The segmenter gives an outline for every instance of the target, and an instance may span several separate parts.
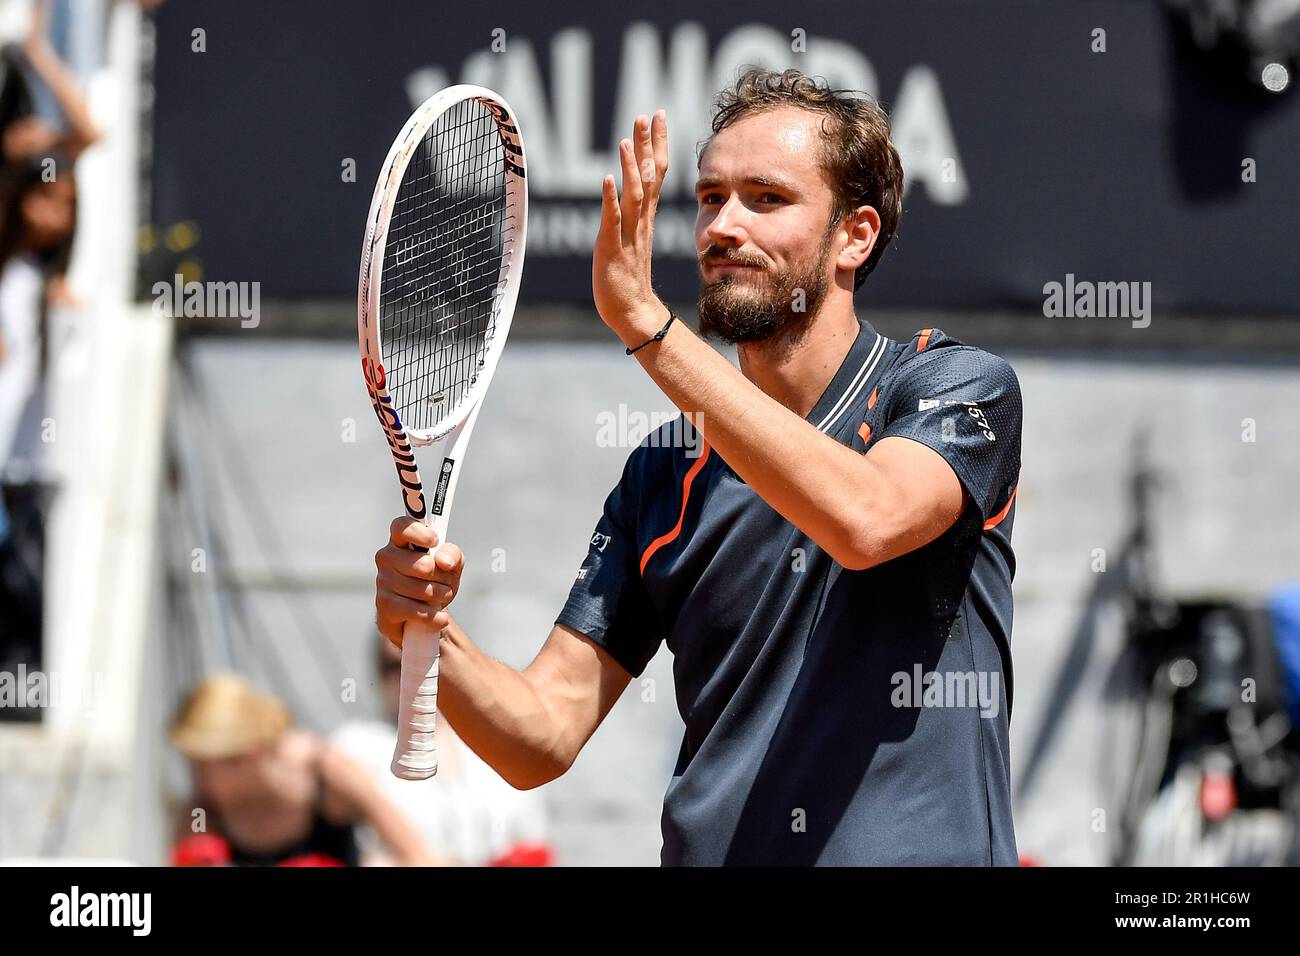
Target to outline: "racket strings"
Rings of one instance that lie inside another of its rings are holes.
[[[470,391],[482,369],[494,329],[502,277],[512,251],[514,212],[507,198],[504,156],[495,118],[481,103],[470,99],[454,105],[431,126],[414,152],[398,191],[389,226],[381,288],[380,331],[390,389],[399,414],[408,428],[430,430],[448,417]]]

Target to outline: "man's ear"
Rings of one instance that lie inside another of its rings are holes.
[[[863,205],[855,209],[843,219],[840,226],[848,231],[848,240],[837,259],[837,268],[855,272],[870,256],[879,236],[881,225],[880,215],[875,208],[869,205]]]

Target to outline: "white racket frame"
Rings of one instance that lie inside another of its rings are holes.
[[[440,90],[417,108],[393,143],[376,183],[368,216],[358,284],[358,336],[364,377],[372,405],[386,436],[397,469],[407,515],[426,522],[441,543],[445,541],[452,502],[463,466],[465,454],[482,401],[494,374],[510,328],[521,279],[525,249],[527,208],[526,164],[522,138],[515,113],[500,95],[484,87],[462,84]],[[388,392],[379,325],[385,245],[394,205],[408,164],[429,128],[450,108],[468,99],[484,103],[495,118],[506,156],[505,170],[506,230],[513,233],[509,253],[501,265],[496,294],[499,300],[489,344],[477,377],[460,402],[430,429],[407,429]],[[391,770],[399,778],[417,780],[433,776],[437,770],[435,735],[438,665],[441,634],[430,625],[411,623],[404,628],[398,734]],[[427,501],[414,452],[415,447],[429,447],[425,460],[438,463],[438,480],[433,501]]]

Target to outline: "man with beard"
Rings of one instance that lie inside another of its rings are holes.
[[[440,705],[460,736],[516,787],[534,787],[563,774],[632,678],[640,675],[663,641],[673,650],[676,699],[686,730],[662,815],[664,864],[1009,865],[1016,863],[1009,780],[1011,530],[1020,454],[1021,403],[1017,379],[1007,363],[931,328],[904,343],[887,340],[854,313],[853,294],[880,260],[901,216],[902,171],[884,112],[869,99],[830,89],[797,71],[749,70],[724,94],[698,162],[696,246],[700,261],[700,331],[737,346],[739,370],[670,313],[650,285],[653,223],[668,158],[666,116],[637,117],[632,138],[621,142],[622,195],[611,175],[603,182],[602,221],[593,256],[593,294],[601,317],[684,416],[635,449],[606,504],[569,597],[536,661],[520,672],[487,658],[448,617],[464,560],[453,544],[421,556],[407,546],[436,547],[429,529],[403,518],[393,523],[390,544],[378,553],[377,610],[381,631],[397,642],[404,622],[423,617],[444,628]]]

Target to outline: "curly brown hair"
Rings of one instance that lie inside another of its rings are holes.
[[[891,141],[888,115],[871,96],[855,91],[830,89],[824,78],[809,76],[794,68],[781,71],[750,67],[741,74],[732,88],[721,91],[715,101],[716,113],[711,123],[714,136],[743,117],[785,106],[794,106],[823,115],[819,161],[835,192],[830,225],[836,224],[846,213],[863,205],[871,205],[880,216],[880,233],[870,256],[856,271],[854,285],[855,292],[876,266],[894,236],[902,213],[903,173],[900,157]],[[700,159],[712,137],[700,149]]]

